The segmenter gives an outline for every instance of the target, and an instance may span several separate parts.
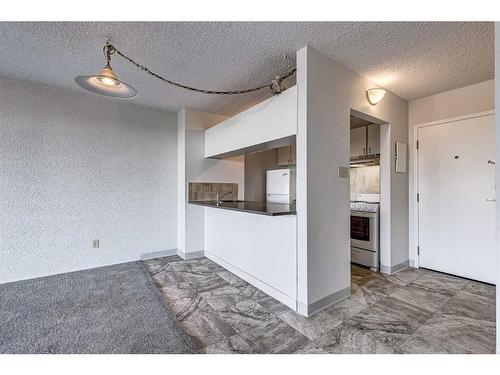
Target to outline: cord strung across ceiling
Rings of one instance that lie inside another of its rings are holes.
[[[83,88],[97,94],[116,98],[127,99],[135,97],[138,93],[133,87],[118,79],[111,67],[111,58],[115,53],[141,70],[154,77],[174,86],[199,93],[217,95],[239,95],[257,91],[268,88],[276,95],[287,89],[283,81],[296,73],[296,67],[278,76],[270,82],[254,87],[246,89],[226,91],[222,90],[212,90],[192,87],[187,85],[170,80],[152,71],[148,68],[138,63],[119,50],[110,43],[106,43],[103,49],[103,52],[106,58],[106,66],[96,75],[76,77],[75,81]]]

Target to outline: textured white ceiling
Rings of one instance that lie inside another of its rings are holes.
[[[76,75],[93,74],[104,65],[102,47],[107,37],[120,50],[152,70],[173,80],[204,88],[226,90],[244,88],[267,82],[278,73],[295,64],[295,51],[306,45],[310,45],[340,63],[381,85],[405,99],[409,100],[494,78],[494,23],[432,22],[424,23],[402,22],[264,22],[164,22],[160,23],[132,22],[101,23],[95,22],[63,23],[59,22],[19,23],[0,22],[0,76],[83,91],[73,82]],[[203,95],[172,87],[147,75],[115,55],[112,65],[122,80],[134,86],[139,91],[134,103],[173,111],[186,106],[230,115],[268,96],[267,90],[254,94],[228,97]]]

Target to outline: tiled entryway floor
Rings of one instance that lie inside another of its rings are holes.
[[[177,256],[173,256],[145,261],[151,276],[168,304],[174,311],[181,324],[197,343],[201,353],[495,353],[495,287],[425,270],[407,269],[390,276],[372,272],[360,267],[352,266],[352,296],[321,311],[309,318],[304,318],[243,280],[206,258],[183,260]]]

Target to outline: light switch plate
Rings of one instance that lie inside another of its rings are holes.
[[[338,169],[338,177],[341,178],[349,178],[349,167],[345,167],[339,166]]]

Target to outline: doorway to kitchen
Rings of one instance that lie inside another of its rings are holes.
[[[351,135],[350,148],[350,213],[351,263],[368,267],[373,271],[378,271],[380,262],[379,243],[379,217],[380,195],[380,125],[364,119],[351,115],[350,120]]]
[[[384,202],[387,202],[388,194],[389,179],[384,179],[390,172],[390,162],[386,163],[390,152],[390,143],[386,142],[389,136],[389,126],[386,122],[356,111],[351,110],[350,120],[350,247],[351,263],[356,267],[361,266],[375,272],[385,271],[383,257],[388,257],[386,253],[389,249],[385,246],[387,235],[382,229],[391,227],[383,224],[383,220],[388,218],[382,215]]]

